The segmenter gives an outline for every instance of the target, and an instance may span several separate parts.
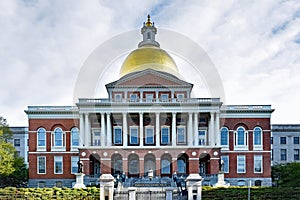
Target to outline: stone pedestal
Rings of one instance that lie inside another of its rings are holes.
[[[195,195],[197,200],[201,200],[202,198],[202,177],[198,174],[190,174],[186,179],[186,184],[188,192],[188,200],[193,200]],[[193,190],[195,190],[198,192],[194,194],[193,191]]]
[[[82,173],[75,173],[76,177],[76,184],[72,187],[75,188],[86,188],[86,186],[84,184],[83,177],[86,175]]]
[[[218,182],[213,186],[216,187],[229,187],[229,184],[224,181],[224,172],[219,172],[218,175]]]
[[[134,187],[130,187],[128,188],[129,196],[129,200],[136,200],[136,188]]]
[[[114,178],[111,174],[102,174],[100,177],[100,200],[105,200],[105,197],[108,197],[108,200],[113,200],[114,184],[115,179]]]
[[[172,200],[173,194],[173,188],[169,187],[167,187],[166,190],[166,200]]]

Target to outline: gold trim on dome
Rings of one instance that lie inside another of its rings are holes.
[[[173,74],[174,75],[178,75],[178,69],[174,61],[170,55],[164,50],[158,47],[150,45],[145,45],[131,52],[127,57],[123,63],[120,71],[120,75],[123,76],[133,72],[141,71],[150,68],[154,70],[161,71]]]

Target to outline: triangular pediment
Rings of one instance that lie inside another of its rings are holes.
[[[145,86],[149,87],[154,86],[152,87],[163,86],[168,86],[168,87],[172,86],[176,87],[180,86],[185,87],[190,87],[194,86],[192,84],[182,80],[171,74],[164,72],[158,71],[151,69],[147,69],[142,71],[131,73],[122,77],[118,80],[114,82],[110,83],[106,85],[107,88],[114,87],[138,87]]]

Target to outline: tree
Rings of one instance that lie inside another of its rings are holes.
[[[293,163],[281,164],[280,164],[272,166],[272,177],[274,181],[279,185],[277,186],[290,187],[299,187],[300,185],[300,178],[299,180],[300,174],[300,163],[292,162]]]
[[[26,166],[24,162],[24,159],[20,157],[16,154],[16,151],[12,144],[7,141],[12,138],[14,134],[10,130],[8,125],[6,119],[0,116],[0,186],[19,186],[24,183],[27,179],[27,171]]]

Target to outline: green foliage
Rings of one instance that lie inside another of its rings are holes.
[[[6,176],[12,174],[15,170],[13,166],[14,164],[14,159],[15,149],[12,144],[6,142],[5,140],[1,139],[0,140],[0,175],[2,175]],[[4,131],[0,130],[0,139],[2,135],[3,137],[3,132]]]
[[[292,162],[293,163],[284,164],[280,164],[273,166],[272,167],[272,177],[274,182],[279,184],[278,185],[278,186],[287,187],[300,187],[300,178],[299,180],[300,174],[300,163]]]
[[[0,141],[3,141],[4,139],[5,143],[8,139],[12,139],[13,135],[13,132],[10,130],[6,119],[1,116],[0,117],[0,131],[2,131],[2,134],[0,136]]]

